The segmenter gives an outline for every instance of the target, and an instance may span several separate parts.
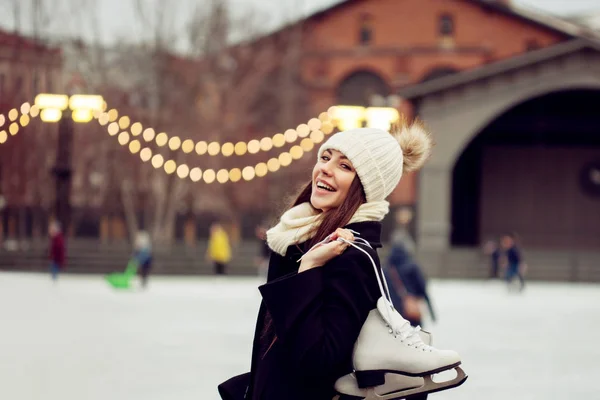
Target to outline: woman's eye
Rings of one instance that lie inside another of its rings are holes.
[[[326,161],[330,160],[329,159],[329,157],[325,156],[321,156],[321,160]]]
[[[345,164],[342,164],[342,166],[343,168],[348,170],[350,171],[352,170],[351,167]]]

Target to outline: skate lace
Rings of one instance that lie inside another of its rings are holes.
[[[364,253],[369,259],[373,267],[380,291],[383,297],[387,299],[390,307],[386,307],[388,319],[395,326],[390,326],[390,331],[397,339],[399,336],[401,341],[406,341],[408,345],[419,349],[428,350],[432,346],[425,344],[418,333],[421,329],[421,326],[412,327],[409,321],[402,317],[399,323],[397,318],[393,318],[392,315],[395,310],[391,301],[391,297],[388,284],[384,276],[380,276],[378,269],[371,255],[365,250],[356,244],[361,244],[373,249],[368,241],[359,237],[355,237],[354,241],[349,241],[339,236],[336,240],[346,243]],[[323,244],[330,243],[332,235],[328,235],[325,239],[312,246],[310,250],[297,261],[301,261],[306,254],[316,247]],[[349,230],[356,236],[361,235],[357,231]]]

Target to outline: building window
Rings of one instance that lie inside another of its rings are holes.
[[[454,35],[454,19],[452,15],[448,14],[444,14],[440,16],[439,21],[438,29],[439,35],[443,37],[452,36]]]
[[[359,39],[359,43],[365,46],[371,44],[373,37],[373,27],[372,18],[369,14],[365,14],[361,16],[360,22]]]
[[[540,43],[535,39],[531,39],[526,41],[526,51],[532,51],[540,49],[541,47]]]

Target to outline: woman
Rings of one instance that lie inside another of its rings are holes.
[[[263,298],[256,327],[250,373],[234,377],[218,387],[223,399],[282,400],[332,400],[335,380],[353,371],[352,359],[353,348],[365,320],[381,295],[370,259],[348,243],[336,239],[354,240],[354,235],[368,241],[373,248],[364,247],[379,268],[379,260],[375,249],[380,247],[381,221],[389,211],[389,204],[384,200],[396,187],[404,170],[414,170],[421,166],[429,154],[432,141],[422,127],[414,125],[393,134],[377,129],[359,128],[335,134],[320,148],[311,181],[305,186],[290,209],[283,214],[278,224],[267,232],[267,240],[272,252],[269,263],[268,282],[259,288]],[[328,237],[333,240],[325,244],[318,244]]]

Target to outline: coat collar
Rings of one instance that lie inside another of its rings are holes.
[[[373,248],[378,248],[382,247],[381,240],[381,234],[382,226],[381,222],[375,221],[368,221],[364,222],[360,222],[347,225],[345,228],[351,229],[361,234],[357,236],[369,242]]]
[[[373,248],[377,249],[382,247],[381,240],[382,223],[378,221],[366,221],[364,222],[359,222],[350,224],[344,227],[350,229],[351,229],[359,233],[357,236],[369,242]],[[289,246],[285,256],[296,260],[301,257],[307,246],[305,242],[301,244]]]

